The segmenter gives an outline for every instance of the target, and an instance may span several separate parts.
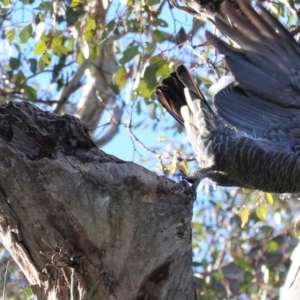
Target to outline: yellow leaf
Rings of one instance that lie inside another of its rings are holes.
[[[294,229],[297,237],[298,236],[299,238],[300,234],[299,232],[300,224],[300,216],[299,214],[295,222],[294,227]]]
[[[168,167],[169,171],[171,175],[176,171],[177,162],[177,158],[174,156],[172,160],[172,161]]]
[[[70,7],[73,8],[78,6],[79,4],[80,6],[80,0],[72,0],[70,4]]]
[[[176,171],[177,161],[177,159],[175,155],[170,163],[171,164],[165,165],[163,165],[163,170],[165,175],[171,175]]]
[[[189,173],[189,167],[186,161],[187,160],[183,160],[179,162],[177,168],[178,166],[178,169],[186,175],[190,174]]]
[[[244,227],[247,223],[249,219],[249,211],[250,211],[248,207],[245,206],[244,205],[240,211],[240,216],[242,223],[241,227]]]
[[[264,196],[264,198],[266,202],[268,205],[272,206],[274,203],[273,197],[271,193],[265,193]]]
[[[158,142],[162,142],[166,141],[167,138],[163,136],[159,136],[157,140]]]
[[[257,216],[260,220],[264,220],[266,216],[267,211],[266,208],[261,205],[258,205],[256,210],[256,214]]]

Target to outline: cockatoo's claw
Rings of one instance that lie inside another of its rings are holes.
[[[197,197],[197,189],[199,185],[199,184],[204,177],[200,170],[199,172],[192,176],[182,175],[182,179],[192,184],[192,187],[191,185],[193,196],[193,200],[195,201]]]

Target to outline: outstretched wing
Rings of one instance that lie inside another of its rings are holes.
[[[259,13],[254,10],[247,1],[237,0],[243,14],[238,14],[226,0],[221,6],[222,14],[230,19],[232,26],[220,17],[216,17],[216,25],[220,31],[229,37],[240,46],[240,49],[235,48],[208,32],[206,34],[208,41],[223,54],[229,67],[235,78],[236,82],[223,89],[215,96],[214,103],[220,116],[229,123],[237,128],[250,134],[254,133],[256,137],[267,137],[267,131],[271,129],[282,130],[288,132],[295,127],[295,119],[300,119],[300,47],[289,32],[266,10],[258,4]]]

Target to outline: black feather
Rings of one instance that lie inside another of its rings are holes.
[[[156,91],[158,99],[167,110],[186,128],[189,139],[197,155],[200,171],[198,175],[190,178],[195,187],[203,177],[209,177],[218,184],[226,186],[232,185],[272,192],[300,192],[300,47],[289,32],[266,10],[258,4],[258,12],[249,5],[248,1],[237,0],[240,10],[233,9],[225,0],[221,6],[221,10],[224,18],[216,17],[215,22],[219,30],[233,40],[240,48],[235,48],[210,33],[206,32],[207,39],[225,58],[228,65],[235,78],[235,82],[218,92],[214,99],[216,114],[205,99],[185,67],[181,66],[158,86]]]

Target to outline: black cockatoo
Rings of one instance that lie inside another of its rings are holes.
[[[214,98],[215,111],[210,107],[186,68],[182,65],[156,88],[156,94],[159,101],[174,118],[185,127],[190,142],[197,155],[199,170],[195,176],[185,178],[192,183],[195,191],[202,178],[207,177],[219,185],[224,186],[236,186],[260,190],[268,192],[300,192],[300,46],[293,37],[279,22],[276,18],[259,4],[257,12],[247,1],[239,0],[239,12],[224,2],[221,6],[222,15],[229,20],[216,16],[215,22],[218,29],[241,47],[236,49],[210,33],[206,32],[207,40],[223,55],[234,77],[235,81],[216,94]]]

